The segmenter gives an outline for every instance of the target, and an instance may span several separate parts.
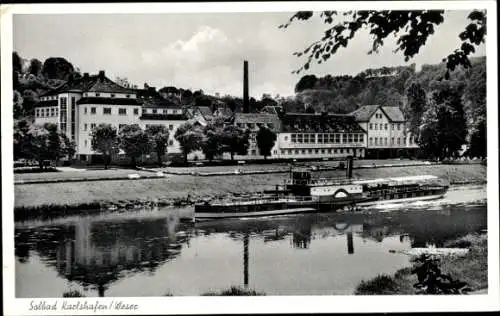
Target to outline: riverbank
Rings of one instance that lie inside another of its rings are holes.
[[[186,175],[170,175],[166,177],[150,179],[103,181],[99,182],[91,181],[60,183],[26,184],[14,186],[15,196],[14,202],[15,212],[15,218],[37,217],[42,210],[52,213],[58,210],[63,214],[93,210],[97,211],[103,208],[132,208],[146,206],[188,205],[205,198],[212,198],[232,194],[258,192],[271,189],[288,178],[288,174],[279,173],[277,174],[242,175],[232,177],[224,176],[201,177]],[[460,166],[452,165],[437,165],[396,168],[358,169],[353,171],[353,176],[357,178],[371,178],[405,176],[428,174],[437,176],[446,179],[452,183],[484,183],[486,178],[486,167],[480,165],[473,164]],[[324,177],[345,177],[345,170],[333,170],[319,173]]]
[[[472,294],[483,294],[487,293],[488,281],[487,248],[487,234],[469,234],[469,235],[447,242],[445,247],[455,247],[468,249],[467,255],[461,256],[454,256],[450,255],[440,256],[440,268],[443,274],[447,274],[455,280],[458,280],[466,283]],[[354,294],[359,295],[412,295],[417,294],[416,290],[413,285],[418,281],[416,275],[412,274],[412,267],[407,267],[397,271],[394,275],[379,275],[372,279],[360,282]]]

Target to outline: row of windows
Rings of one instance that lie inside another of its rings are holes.
[[[387,137],[381,138],[383,137],[373,137],[375,138],[370,137],[369,140],[369,144],[372,145],[388,145],[388,139]],[[394,145],[396,140],[397,145],[402,145],[400,144],[406,145],[406,139],[405,137],[397,138],[392,137],[391,140],[391,145]],[[414,141],[413,137],[410,137],[409,139],[409,143],[410,145],[414,143]]]
[[[84,147],[89,147],[90,142],[89,141],[85,139],[84,142]],[[168,146],[173,146],[174,144],[173,140],[169,140],[168,142]]]
[[[305,133],[300,133],[296,134],[291,134],[291,143],[318,143],[322,144],[331,143],[364,143],[364,134],[350,134],[352,133],[346,134],[327,134],[319,133],[321,134]],[[285,136],[285,141],[287,141],[289,137]]]
[[[89,129],[89,124],[85,123],[83,125],[83,129],[84,131],[88,131]],[[91,123],[90,126],[90,130],[91,130],[97,127],[96,123]],[[119,124],[118,127],[119,130],[129,124]],[[174,125],[170,124],[169,126],[168,124],[168,128],[171,132],[174,128]],[[146,128],[151,127],[149,126],[153,126],[149,124],[146,124]]]
[[[58,111],[60,110],[56,107],[51,107],[53,108],[37,108],[35,112],[35,116],[38,117],[53,117],[58,116]]]
[[[110,93],[110,97],[115,99],[116,95],[112,93],[111,95]],[[95,95],[95,97],[100,97],[101,95],[101,94],[96,92]],[[84,97],[88,97],[89,95],[89,93],[84,93]],[[132,95],[128,94],[127,93],[126,98],[130,98],[131,96]]]
[[[112,108],[110,107],[103,107],[103,115],[111,115],[112,113]],[[127,108],[118,108],[118,115],[127,115]],[[90,114],[97,114],[97,108],[95,107],[90,107]],[[139,108],[134,108],[133,110],[133,114],[135,115],[139,115]],[[84,107],[84,114],[87,114],[88,112],[88,108],[86,107]]]
[[[320,149],[316,148],[314,149],[310,148],[308,149],[281,149],[281,154],[284,155],[288,154],[291,155],[296,154],[294,155],[303,154],[327,154],[325,153],[332,154],[355,154],[355,149],[334,148],[324,149]],[[359,153],[361,153],[361,150],[358,150]]]
[[[248,129],[252,130],[257,128],[261,126],[266,127],[270,129],[274,129],[274,124],[272,123],[236,123],[237,127],[244,129]]]
[[[388,123],[370,123],[369,125],[369,129],[372,130],[388,130]],[[394,130],[397,128],[397,130],[401,130],[401,124],[398,123],[398,124],[391,123],[391,129]]]
[[[50,100],[57,100],[57,96],[48,96],[46,97],[41,97],[40,99],[41,101]]]
[[[156,114],[182,114],[182,109],[158,109],[155,108],[151,109],[143,109],[143,114],[149,113]]]

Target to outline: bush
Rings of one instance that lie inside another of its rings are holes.
[[[254,290],[239,287],[233,286],[229,289],[223,290],[219,292],[208,292],[201,295],[204,296],[264,296],[265,294],[266,293],[261,293]]]
[[[70,290],[72,291],[68,291],[63,293],[63,297],[85,297],[85,295],[81,294],[79,291],[75,290]]]
[[[379,275],[372,279],[368,281],[362,281],[355,290],[355,294],[360,295],[375,295],[394,294],[398,294],[398,287],[395,279],[390,276],[383,274],[384,275]]]

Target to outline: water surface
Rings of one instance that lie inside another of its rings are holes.
[[[403,205],[392,205],[371,209],[373,214],[312,214],[253,219],[231,219],[189,224],[179,221],[178,211],[170,209],[71,217],[47,221],[16,222],[15,235],[16,277],[16,297],[61,297],[64,293],[75,289],[86,296],[161,296],[165,294],[180,295],[198,295],[235,286],[246,286],[269,295],[352,294],[359,282],[382,273],[390,274],[409,264],[407,256],[397,252],[415,247],[442,246],[447,240],[486,229],[486,186],[456,188],[448,192],[444,199],[432,202],[419,202]]]

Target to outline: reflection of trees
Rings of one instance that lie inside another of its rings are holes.
[[[483,207],[463,209],[450,206],[448,211],[430,211],[416,210],[401,212],[394,212],[390,215],[381,215],[373,216],[363,224],[363,237],[382,242],[384,238],[397,235],[404,236],[399,238],[410,238],[412,247],[426,247],[429,243],[441,248],[445,241],[451,239],[464,235],[472,231],[478,231],[486,227],[486,213]]]
[[[180,243],[184,243],[189,238],[188,234],[175,235],[175,229],[178,223],[174,221],[162,219],[144,220],[131,219],[122,221],[94,222],[88,219],[83,219],[71,225],[55,226],[26,231],[16,239],[16,250],[26,252],[25,248],[33,246],[48,265],[54,266],[60,274],[70,281],[76,281],[85,286],[90,286],[97,289],[99,296],[103,296],[110,283],[115,281],[127,274],[145,271],[153,271],[164,262],[177,256],[180,251]],[[33,245],[25,241],[33,239],[35,235],[37,240]]]

